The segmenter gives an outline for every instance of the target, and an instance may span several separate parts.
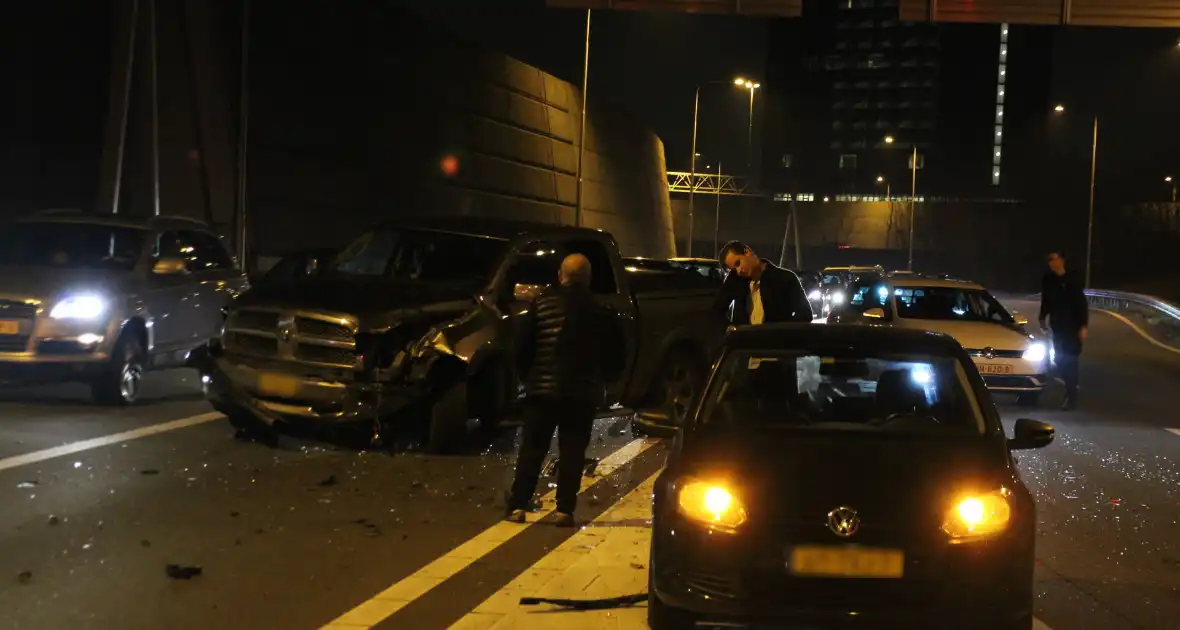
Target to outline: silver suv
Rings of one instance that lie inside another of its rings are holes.
[[[223,309],[234,296],[246,288],[246,278],[215,233],[204,223],[187,219],[157,217],[146,220],[79,214],[50,214],[11,223],[0,228],[0,381],[31,383],[79,381],[89,384],[96,402],[115,405],[130,404],[137,399],[144,370],[186,366],[190,352],[218,333]]]

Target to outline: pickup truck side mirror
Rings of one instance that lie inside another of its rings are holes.
[[[1014,437],[1008,440],[1009,448],[1013,450],[1023,450],[1043,448],[1052,442],[1055,436],[1055,430],[1053,426],[1044,422],[1028,419],[1018,419],[1014,426]]]
[[[155,262],[152,270],[153,274],[160,275],[177,275],[187,273],[187,267],[184,259],[176,257],[160,257]]]
[[[1012,311],[1012,315],[1016,324],[1020,326],[1024,326],[1028,324],[1029,321],[1027,317],[1017,311]]]
[[[863,317],[874,319],[885,319],[885,312],[883,308],[871,308],[867,309],[863,312]]]
[[[538,296],[544,287],[544,285],[532,284],[514,284],[513,299],[522,302],[530,302]]]

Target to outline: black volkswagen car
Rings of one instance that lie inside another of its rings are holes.
[[[819,327],[788,324],[738,328],[728,336],[707,386],[656,484],[650,572],[649,624],[655,630],[709,625],[822,629],[864,628],[1028,630],[1032,627],[1035,514],[1034,499],[1018,475],[1011,451],[1044,447],[1054,439],[1052,426],[1033,420],[1017,420],[1013,438],[1007,440],[997,412],[968,354],[951,338],[942,334],[864,326],[835,325]]]

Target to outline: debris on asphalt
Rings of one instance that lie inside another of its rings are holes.
[[[160,470],[154,469],[143,469],[139,471],[141,475],[149,476],[150,475],[158,475]]]
[[[23,585],[31,583],[33,576],[31,571],[26,570],[21,572],[17,575],[17,582]]]
[[[142,542],[140,543],[142,547],[147,548],[151,547],[151,543],[150,541],[145,539],[145,540],[140,541]]]
[[[318,485],[323,487],[334,486],[338,484],[337,476],[333,474],[327,477],[319,482]]]
[[[231,518],[235,518],[239,516],[240,514],[239,512],[235,511],[231,511],[229,514]]]
[[[17,488],[24,489],[37,487],[40,483],[36,480],[31,480],[27,481],[23,481],[17,484]]]
[[[55,515],[50,515],[48,519],[48,524],[51,526],[55,526],[59,524],[62,519]]]
[[[522,607],[542,604],[548,604],[578,610],[600,610],[627,607],[648,601],[647,593],[634,594],[608,598],[579,600],[559,598],[525,597],[520,598],[519,603]]]
[[[203,569],[198,566],[189,566],[174,564],[168,564],[166,567],[166,575],[170,578],[180,580],[188,580],[202,575]]]

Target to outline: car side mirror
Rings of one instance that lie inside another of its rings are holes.
[[[1020,326],[1024,326],[1028,324],[1029,321],[1027,317],[1017,311],[1013,311],[1012,315],[1016,324]]]
[[[530,302],[538,296],[544,287],[544,285],[530,284],[514,284],[513,299],[522,302]]]
[[[1055,435],[1055,430],[1053,426],[1041,421],[1029,419],[1018,419],[1014,426],[1014,437],[1008,440],[1009,448],[1013,450],[1025,450],[1042,448],[1053,442]]]
[[[866,310],[862,313],[864,317],[875,319],[885,319],[885,312],[883,308],[871,308]]]
[[[175,275],[187,273],[187,267],[184,259],[176,257],[160,257],[154,263],[152,273],[158,275]]]

